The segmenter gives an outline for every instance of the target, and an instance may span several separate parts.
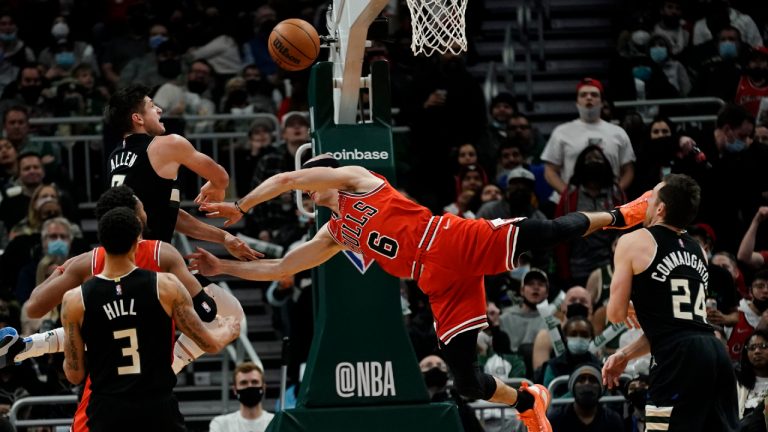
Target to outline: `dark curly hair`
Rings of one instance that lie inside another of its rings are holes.
[[[135,212],[126,207],[119,207],[110,210],[102,216],[98,223],[98,240],[108,254],[113,255],[122,255],[129,252],[141,233],[141,224],[136,216]]]
[[[107,189],[99,198],[96,204],[95,211],[96,220],[100,220],[102,216],[108,212],[108,211],[118,207],[127,207],[135,212],[137,205],[137,199],[133,190],[127,186],[123,185]]]
[[[750,389],[754,388],[756,381],[756,377],[754,368],[748,357],[748,347],[755,336],[760,336],[766,341],[768,341],[768,331],[760,329],[753,332],[745,341],[741,349],[741,352],[739,366],[737,372],[737,381],[744,387]]]

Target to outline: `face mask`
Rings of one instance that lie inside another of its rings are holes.
[[[608,163],[598,162],[589,162],[584,164],[583,169],[581,171],[583,183],[596,183],[603,187],[609,186],[613,181],[613,171]]]
[[[263,387],[248,387],[246,388],[237,390],[236,392],[237,398],[239,402],[247,407],[254,407],[260,403],[263,397],[264,391]]]
[[[719,52],[720,56],[724,59],[731,59],[736,58],[738,53],[736,43],[731,41],[724,41],[719,43]]]
[[[55,54],[55,60],[57,65],[63,68],[67,69],[74,65],[75,61],[76,61],[75,56],[73,52],[68,52],[60,52]]]
[[[655,46],[650,48],[649,53],[652,60],[657,63],[661,63],[667,60],[668,56],[668,52],[666,47],[662,46]]]
[[[574,390],[573,392],[575,401],[581,406],[588,409],[595,407],[599,403],[600,389],[599,384],[579,384],[574,386]]]
[[[651,78],[652,73],[652,69],[648,66],[637,66],[632,69],[633,76],[637,79],[646,82]]]
[[[529,270],[530,269],[530,265],[522,265],[524,266],[517,267],[510,271],[510,277],[514,279],[522,281],[525,275]]]
[[[63,22],[58,22],[52,26],[51,35],[56,39],[66,39],[69,33],[69,28],[67,24]]]
[[[742,151],[746,149],[746,147],[747,147],[745,142],[737,138],[735,141],[726,144],[726,151],[730,153],[737,153]]]
[[[590,108],[582,106],[577,104],[577,109],[579,113],[579,116],[582,121],[588,122],[592,122],[596,121],[600,118],[601,112],[601,105],[597,105]]]
[[[753,298],[752,302],[755,307],[757,308],[760,313],[763,313],[767,308],[768,310],[768,299],[764,299],[762,300],[754,298]]]
[[[161,44],[169,40],[168,39],[167,37],[163,35],[156,35],[149,38],[149,46],[153,51],[157,49]]]
[[[205,82],[199,81],[188,81],[187,86],[190,92],[197,94],[201,94],[207,90],[208,86]]]
[[[65,240],[59,239],[55,239],[57,240],[52,240],[48,242],[47,247],[47,254],[50,255],[65,257],[68,255],[69,249],[69,244]]]
[[[448,374],[437,367],[433,367],[425,372],[423,374],[426,386],[430,388],[442,388],[446,386],[448,378]]]
[[[579,303],[573,303],[568,305],[566,311],[566,317],[570,319],[574,317],[582,317],[586,318],[589,312],[589,308]]]
[[[576,355],[580,355],[584,354],[588,351],[589,345],[589,339],[581,337],[567,337],[567,347],[569,352]]]
[[[157,62],[157,66],[158,70],[158,74],[164,78],[169,79],[174,79],[180,75],[181,71],[181,65],[179,60],[173,59],[168,59]]]
[[[7,42],[14,42],[17,40],[17,36],[15,32],[13,33],[0,33],[0,41]]]
[[[627,398],[634,408],[642,412],[644,411],[647,399],[647,389],[639,389],[627,394]]]
[[[530,204],[531,200],[531,193],[526,189],[518,189],[507,193],[507,199],[509,204],[513,209],[518,210],[526,208]]]

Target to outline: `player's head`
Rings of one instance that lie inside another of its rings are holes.
[[[147,216],[143,204],[135,194],[131,188],[125,185],[121,185],[109,189],[100,196],[96,204],[95,215],[98,220],[110,210],[119,207],[126,207],[133,210],[141,222],[142,227],[146,227],[147,221]]]
[[[141,224],[136,216],[135,212],[126,207],[119,207],[108,211],[98,220],[98,238],[99,242],[104,248],[107,254],[112,255],[124,255],[134,250],[141,233]]]
[[[648,206],[645,219],[644,226],[649,226],[656,223],[663,223],[679,229],[683,229],[689,226],[697,215],[700,201],[701,190],[698,184],[691,177],[681,174],[669,174],[654,188],[651,196],[648,200]]]
[[[115,129],[119,134],[124,135],[134,132],[145,132],[153,136],[162,135],[165,131],[164,125],[160,122],[161,108],[155,105],[149,96],[150,88],[140,84],[133,84],[117,90],[112,96],[105,110],[105,121]]]
[[[316,204],[327,207],[332,206],[338,201],[338,192],[334,189],[325,189],[327,190],[311,191],[309,190],[305,191]],[[302,169],[308,169],[321,167],[334,169],[341,166],[337,159],[333,157],[330,153],[325,153],[312,158],[303,163]]]

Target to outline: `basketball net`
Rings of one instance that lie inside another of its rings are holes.
[[[461,52],[467,50],[467,42],[465,34],[465,13],[468,0],[406,0],[411,14],[412,36],[411,48],[415,56],[422,53],[429,57],[436,51],[442,54],[449,51],[457,55]]]

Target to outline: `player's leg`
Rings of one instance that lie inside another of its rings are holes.
[[[721,346],[713,348],[713,353],[717,354],[717,361],[719,365],[713,370],[716,375],[716,379],[711,387],[712,391],[708,394],[701,395],[701,397],[708,397],[714,399],[714,407],[709,413],[709,417],[704,430],[707,432],[736,432],[739,428],[739,421],[737,409],[737,400],[736,379],[732,364],[726,350],[719,341],[715,342]]]
[[[212,299],[214,299],[219,315],[224,316],[234,316],[242,321],[244,314],[242,307],[237,299],[229,292],[212,283],[203,288]],[[174,357],[172,366],[175,373],[179,373],[184,367],[205,353],[199,348],[195,342],[185,334],[181,334],[174,347]],[[212,323],[205,323],[205,325],[218,325],[215,321]]]

